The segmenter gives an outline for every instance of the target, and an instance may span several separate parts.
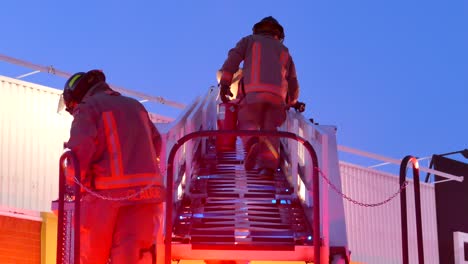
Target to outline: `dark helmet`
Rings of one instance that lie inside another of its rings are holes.
[[[100,82],[105,82],[106,78],[103,72],[99,70],[93,70],[86,72],[79,72],[72,75],[66,82],[64,88],[63,95],[62,93],[64,103],[67,111],[70,113],[72,113],[75,106],[80,103],[85,95],[91,87]]]
[[[271,16],[270,16],[263,18],[260,22],[256,23],[252,28],[253,34],[258,34],[265,33],[269,34],[276,35],[280,41],[283,41],[285,36],[284,34],[284,30],[283,28],[276,19]]]

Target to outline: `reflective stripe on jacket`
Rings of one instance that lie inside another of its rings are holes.
[[[291,104],[296,102],[299,94],[299,89],[294,62],[291,57],[287,48],[278,40],[271,36],[255,34],[257,35],[250,35],[241,39],[234,48],[229,51],[228,56],[222,67],[222,74],[220,83],[223,85],[230,85],[232,80],[232,76],[239,68],[240,63],[244,61],[243,69],[245,93],[258,92],[269,92],[281,96],[287,103]]]
[[[157,161],[160,153],[161,145],[160,134],[150,120],[146,109],[137,100],[123,96],[109,89],[106,83],[101,83],[89,90],[83,100],[75,109],[73,113],[74,118],[70,132],[70,138],[66,145],[77,154],[82,174],[81,179],[89,184],[94,182],[94,187],[99,190],[145,186],[151,184],[163,186],[162,179]]]

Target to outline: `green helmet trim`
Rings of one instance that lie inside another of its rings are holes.
[[[84,75],[85,74],[78,73],[80,74],[76,74],[73,76],[72,77],[67,84],[68,88],[72,88],[76,81]]]

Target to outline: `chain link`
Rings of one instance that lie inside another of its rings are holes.
[[[357,205],[364,207],[376,207],[381,206],[389,202],[399,195],[408,185],[408,181],[403,182],[398,191],[396,192],[388,198],[383,201],[376,203],[366,203],[358,201],[350,197],[342,192],[339,188],[335,186],[327,176],[317,167],[315,168],[319,173],[325,181],[336,193],[340,195],[345,199]],[[114,197],[102,195],[96,192],[85,186],[75,177],[74,180],[77,184],[87,192],[96,197],[105,200],[116,201],[120,201],[129,200],[139,195],[154,186],[156,186],[152,184],[148,185],[141,189],[137,192],[130,195],[119,197]]]
[[[141,189],[137,192],[130,195],[119,197],[117,197],[105,196],[96,192],[85,186],[75,177],[74,176],[74,181],[82,188],[87,192],[96,197],[104,200],[115,201],[122,201],[129,200],[139,195],[152,187],[157,185],[151,184],[150,184]]]
[[[381,206],[391,201],[392,200],[402,192],[408,185],[408,181],[403,182],[398,191],[392,195],[388,198],[381,202],[375,203],[366,203],[358,201],[348,196],[342,192],[339,188],[335,186],[325,174],[317,167],[315,167],[315,168],[326,182],[334,191],[340,195],[345,199],[357,205],[364,207],[376,207]]]

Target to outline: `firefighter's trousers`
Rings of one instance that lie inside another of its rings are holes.
[[[284,105],[274,104],[266,102],[262,102],[248,103],[248,99],[244,101],[240,106],[238,114],[238,129],[243,130],[277,130],[277,127],[281,125],[286,119],[286,113]],[[242,137],[244,148],[249,151],[253,143],[257,142],[259,143],[258,150],[258,154],[256,158],[257,162],[257,167],[262,168],[276,169],[279,161],[279,138],[275,137],[261,137],[256,140],[251,137],[245,136],[247,137]]]
[[[162,210],[162,204],[138,202],[134,203],[106,200],[96,197],[91,194],[85,194],[81,201],[80,256],[81,264],[106,264],[110,258],[112,264],[126,264],[139,263],[141,255],[140,251],[151,247],[156,241],[156,235],[159,229],[160,217]]]

